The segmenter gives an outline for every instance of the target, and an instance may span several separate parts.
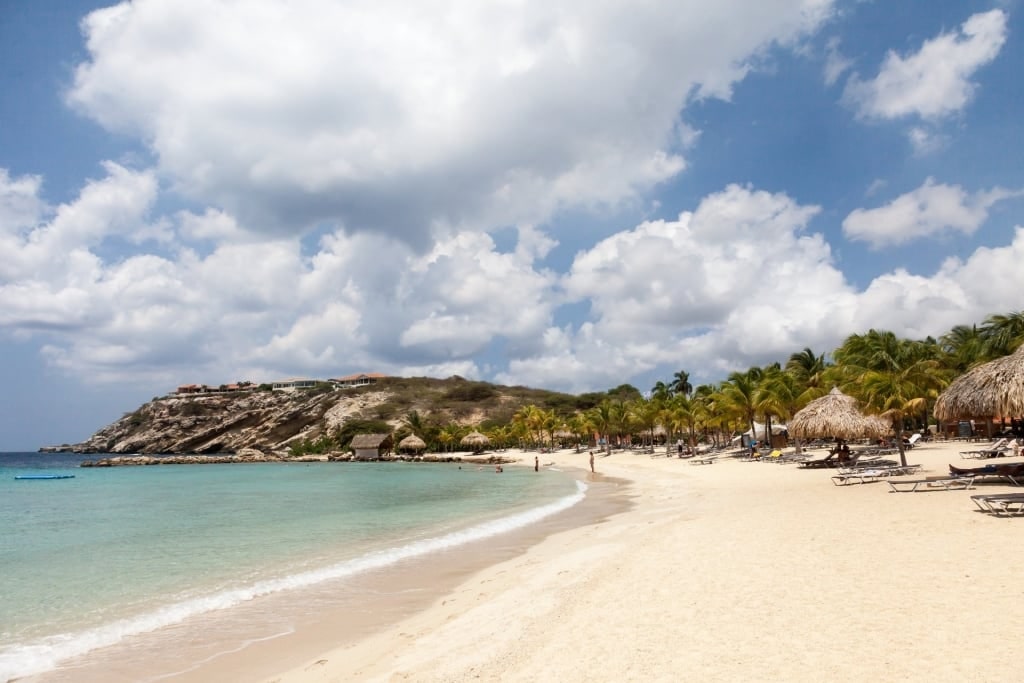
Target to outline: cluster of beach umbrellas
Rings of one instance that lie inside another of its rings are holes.
[[[478,431],[474,431],[461,438],[460,445],[470,448],[477,452],[481,451],[490,444],[488,437]],[[413,434],[402,439],[398,445],[399,449],[404,451],[421,452],[426,449],[427,445],[424,440]]]

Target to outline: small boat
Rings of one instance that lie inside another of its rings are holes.
[[[15,475],[13,479],[20,480],[40,480],[63,479],[75,478],[75,475],[69,474],[25,474],[23,475]]]

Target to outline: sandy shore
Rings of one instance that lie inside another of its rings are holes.
[[[281,683],[340,681],[726,681],[999,680],[1019,676],[1016,652],[1004,646],[1024,625],[1017,558],[1022,520],[996,518],[976,512],[970,494],[1011,490],[1002,484],[979,484],[975,490],[892,493],[885,482],[837,487],[831,484],[832,470],[802,470],[790,465],[729,460],[693,467],[686,460],[618,452],[597,460],[597,473],[629,480],[636,506],[603,522],[552,535],[523,554],[474,574],[425,610],[357,642],[328,651],[297,668],[264,679]],[[977,465],[981,462],[959,458],[963,443],[924,444],[908,453],[910,462],[923,464],[921,475],[945,474],[948,463]],[[587,455],[565,451],[540,457],[558,467],[585,467]],[[524,463],[532,466],[533,454],[524,454]]]

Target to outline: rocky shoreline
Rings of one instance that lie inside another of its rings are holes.
[[[227,464],[269,462],[361,462],[351,454],[338,452],[316,457],[292,457],[285,453],[266,453],[253,449],[244,449],[236,453],[228,453],[212,455],[198,454],[138,455],[122,455],[80,462],[79,467],[93,468],[100,467],[174,465]],[[415,456],[398,454],[382,456],[378,461],[429,462],[436,463],[469,462],[483,464],[510,464],[514,459],[496,455],[465,457],[457,455],[431,455]]]

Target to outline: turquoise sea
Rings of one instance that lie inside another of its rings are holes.
[[[78,468],[85,456],[65,454],[1,453],[0,468],[0,682],[53,670],[75,657],[163,629],[178,628],[211,613],[383,569],[405,561],[525,527],[571,507],[584,498],[586,486],[565,473],[507,466],[502,474],[467,464],[381,463],[287,463]],[[73,473],[74,479],[15,480],[16,474]]]

